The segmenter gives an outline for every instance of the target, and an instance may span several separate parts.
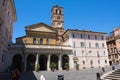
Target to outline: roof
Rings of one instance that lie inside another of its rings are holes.
[[[63,35],[64,35],[68,32],[70,31],[81,32],[86,32],[95,33],[104,34],[108,34],[104,32],[97,32],[89,30],[84,30],[72,29],[67,29]]]

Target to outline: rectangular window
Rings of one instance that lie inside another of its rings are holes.
[[[48,39],[46,39],[46,44],[50,44],[50,40]]]
[[[3,0],[3,7],[5,4],[5,0]]]
[[[95,40],[97,40],[97,36],[95,34]]]
[[[1,62],[5,62],[5,54],[3,52],[1,55]]]
[[[89,43],[89,48],[91,48],[91,43]]]
[[[97,57],[99,58],[100,57],[99,52],[98,50],[97,52]]]
[[[83,35],[81,33],[80,38],[83,39]]]
[[[100,64],[100,60],[98,60],[98,64]]]
[[[76,47],[75,40],[73,43],[73,47],[75,48]]]
[[[73,32],[72,37],[73,38],[75,38],[75,34]]]
[[[107,64],[107,60],[105,60],[105,64]]]
[[[93,61],[91,59],[90,64],[93,65]]]
[[[104,37],[102,35],[101,39],[104,40]]]
[[[82,63],[83,61],[83,65],[85,65],[85,61],[83,59]]]
[[[90,39],[90,35],[88,35],[88,39]]]
[[[99,48],[99,44],[97,43],[95,44],[96,48]]]
[[[76,51],[74,49],[73,55],[76,56]]]
[[[105,46],[103,42],[102,44],[102,48],[106,47]]]
[[[92,56],[92,51],[87,52],[89,53],[89,56]]]
[[[85,47],[85,46],[84,42],[81,42],[81,47]]]
[[[84,56],[84,51],[82,51],[82,56]]]

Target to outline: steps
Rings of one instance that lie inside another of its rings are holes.
[[[120,80],[120,69],[118,69],[113,71],[112,72],[104,77],[105,78],[101,80]]]

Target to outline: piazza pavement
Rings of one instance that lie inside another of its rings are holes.
[[[46,80],[58,80],[58,75],[63,75],[64,76],[64,80],[97,80],[96,77],[96,73],[100,73],[101,75],[104,74],[101,68],[91,68],[89,69],[80,69],[79,71],[73,70],[66,71],[64,70],[60,71],[56,71],[52,72],[53,71],[47,71],[33,72],[22,72],[19,80],[40,80],[40,76],[43,75],[45,76]],[[10,80],[9,73],[0,73],[0,80]],[[105,67],[105,73],[112,70],[111,67],[112,66],[108,67]]]

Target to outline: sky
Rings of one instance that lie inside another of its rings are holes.
[[[25,26],[26,26],[39,23],[42,22],[48,25],[51,25],[51,10],[53,6],[58,5],[61,7],[63,7],[64,15],[64,28],[65,30],[70,29],[89,30],[97,32],[105,32],[109,34],[111,31],[112,33],[113,28],[118,27],[120,26],[120,0],[14,0],[15,2],[16,12],[17,16],[17,20],[14,24],[13,39],[13,43],[17,42],[16,41],[16,38],[27,35],[25,33]]]

